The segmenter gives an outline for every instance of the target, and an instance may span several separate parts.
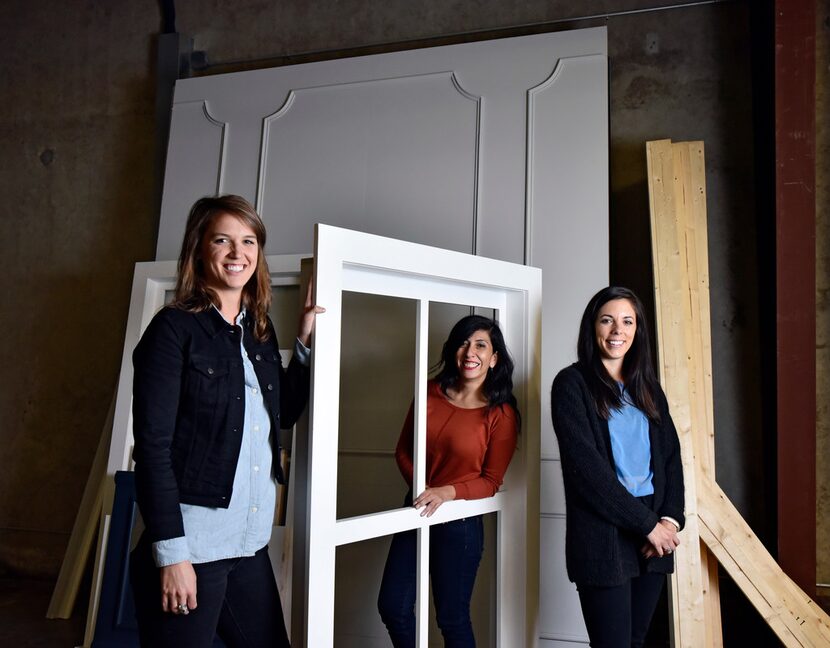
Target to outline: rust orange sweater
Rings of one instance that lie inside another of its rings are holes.
[[[457,499],[477,499],[493,496],[500,486],[516,446],[518,430],[516,414],[509,405],[466,409],[455,406],[445,396],[437,383],[430,381],[427,388],[427,486],[432,487],[451,485],[455,487]],[[414,415],[411,405],[396,448],[396,460],[406,483],[413,485],[413,437]]]

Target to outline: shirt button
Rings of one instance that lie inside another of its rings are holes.
[[[257,361],[261,361],[262,358],[260,354],[256,354],[255,358]]]
[[[251,388],[253,389],[251,390],[253,394],[257,394],[258,392],[259,391],[255,388]]]
[[[260,468],[258,465],[256,465],[253,467],[253,471],[255,472],[259,472]]]
[[[273,386],[272,384],[268,384],[267,386],[267,390],[269,391],[273,391]]]
[[[254,425],[253,430],[255,431],[259,431],[260,427],[258,425]]]
[[[254,506],[255,507],[251,507],[251,512],[256,513],[258,509]]]

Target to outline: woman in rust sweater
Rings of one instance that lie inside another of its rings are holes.
[[[453,328],[443,347],[438,374],[428,383],[427,408],[426,489],[413,500],[411,490],[405,502],[430,517],[444,502],[456,499],[477,499],[493,496],[499,488],[516,446],[520,417],[512,391],[513,364],[496,321],[477,315],[471,315],[461,319]],[[469,610],[473,587],[483,548],[483,525],[481,516],[474,516],[430,527],[430,571],[437,621],[447,646],[454,648],[475,646]],[[415,646],[416,532],[408,531],[394,535],[386,563],[378,601],[379,611],[396,648]],[[396,449],[396,459],[403,477],[411,487],[413,480],[413,410],[411,406]]]

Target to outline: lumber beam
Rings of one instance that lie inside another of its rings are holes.
[[[660,380],[665,390],[680,442],[686,487],[686,527],[683,532],[684,546],[675,555],[676,570],[670,581],[671,612],[674,646],[717,647],[722,645],[719,593],[716,562],[699,540],[695,475],[698,469],[714,477],[711,365],[698,361],[706,354],[711,355],[708,295],[708,263],[706,240],[704,160],[702,142],[674,144],[668,139],[647,143],[647,152],[659,367]]]
[[[785,646],[830,646],[830,617],[790,579],[769,553],[719,486],[700,472],[697,476],[697,512],[701,537],[733,579]]]

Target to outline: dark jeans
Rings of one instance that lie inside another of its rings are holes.
[[[437,621],[447,648],[466,648],[476,646],[470,616],[470,602],[476,575],[483,551],[483,521],[480,515],[430,527],[429,567]],[[415,646],[416,624],[414,609],[416,590],[417,537],[415,530],[397,534],[393,537],[385,567],[378,600],[378,609],[395,648],[411,648]]]
[[[193,565],[197,578],[197,607],[186,616],[163,612],[161,606],[160,572],[153,562],[150,543],[142,539],[131,555],[130,573],[141,645],[148,648],[210,648],[217,634],[229,648],[288,647],[289,645],[276,583],[266,546],[251,557],[228,559]]]
[[[649,625],[666,579],[666,575],[661,573],[645,573],[619,586],[605,587],[578,586],[579,597],[592,648],[638,648],[643,646]]]

